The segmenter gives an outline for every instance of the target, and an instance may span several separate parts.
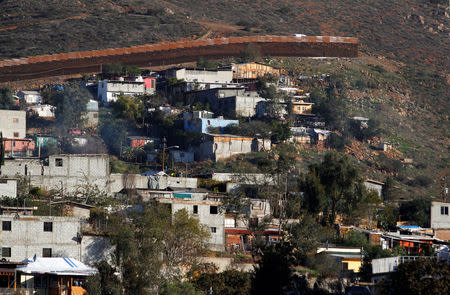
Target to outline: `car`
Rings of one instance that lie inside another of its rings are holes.
[[[81,135],[86,134],[86,132],[82,130],[75,128],[73,128],[69,130],[69,133],[72,134],[77,135]]]

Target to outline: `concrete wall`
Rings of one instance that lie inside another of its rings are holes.
[[[80,186],[88,184],[96,185],[102,190],[106,190],[109,177],[109,155],[53,155],[48,158],[48,166],[38,159],[23,159],[5,160],[5,165],[1,167],[1,174],[9,177],[13,177],[17,175],[30,177],[32,186],[38,186],[44,189],[49,190],[53,189],[65,192],[74,193]],[[58,163],[62,163],[62,166],[58,166]]]
[[[55,107],[51,105],[39,105],[35,106],[31,106],[29,109],[35,113],[40,117],[50,118],[54,118],[55,117],[55,113],[56,107]]]
[[[380,198],[382,195],[382,190],[383,186],[380,184],[373,183],[373,182],[366,181],[365,180],[364,185],[367,189],[371,191],[375,191]]]
[[[4,138],[25,138],[26,134],[26,111],[6,110],[0,110],[0,132],[2,132]],[[18,136],[14,136],[14,133],[18,133]]]
[[[189,82],[195,82],[218,83],[231,83],[233,78],[231,70],[219,70],[215,71],[213,70],[191,69],[187,69],[183,68],[176,71],[175,76],[177,79],[182,80]]]
[[[112,263],[112,255],[115,247],[111,245],[109,238],[105,236],[87,235],[83,235],[81,243],[81,261],[91,265],[95,263],[99,262],[103,260],[107,261],[108,263]]]
[[[248,153],[254,151],[267,150],[271,150],[271,141],[269,140],[253,139],[248,137],[244,137],[231,135],[225,135],[221,136],[217,135],[207,135],[203,143],[201,143],[198,149],[198,159],[202,160],[211,159],[215,161],[228,158],[234,155]]]
[[[256,115],[257,105],[266,100],[262,97],[251,95],[246,96],[243,95],[239,96],[226,97],[221,99],[215,104],[211,104],[211,108],[215,113],[219,113],[228,116],[233,117],[237,116],[244,117],[252,117]]]
[[[386,273],[395,271],[400,263],[400,257],[389,257],[387,258],[373,259],[372,262],[372,273],[375,274]]]
[[[450,203],[448,202],[432,202],[431,205],[431,228],[436,229],[450,229]]]
[[[11,248],[11,257],[3,257],[12,261],[21,261],[27,258],[32,258],[35,254],[38,258],[43,256],[43,248],[52,248],[52,256],[59,257],[72,257],[81,261],[81,249],[80,244],[77,238],[77,234],[80,234],[80,219],[72,217],[58,217],[44,216],[40,217],[32,216],[21,216],[17,220],[14,216],[0,215],[0,221],[11,221],[11,231],[0,231],[0,239],[2,243],[2,247],[7,247]],[[44,222],[53,222],[53,230],[49,232],[44,231]]]
[[[223,128],[232,124],[239,125],[239,121],[237,120],[229,120],[221,118],[204,118],[206,119],[201,119],[185,120],[184,123],[184,130],[187,131],[195,131],[203,133],[208,133],[209,131],[209,127],[219,128],[220,133],[223,133]]]
[[[205,201],[185,199],[162,199],[162,198],[158,200],[163,203],[172,203],[172,215],[179,210],[185,209],[190,215],[198,219],[201,224],[208,228],[210,232],[210,237],[208,243],[208,248],[212,250],[223,251],[225,248],[224,215],[224,214],[219,211],[220,202],[210,201]],[[211,214],[210,208],[213,206],[217,208],[217,214]],[[194,214],[194,206],[197,206],[198,213]],[[214,233],[212,228],[215,228],[215,233]]]
[[[17,196],[17,180],[15,179],[0,179],[0,197],[5,197],[16,198]]]
[[[123,94],[124,95],[129,95],[131,96],[143,94],[145,93],[145,86],[143,82],[134,82],[112,81],[100,81],[98,84],[98,91],[97,95],[104,103],[108,103],[112,101],[116,101],[119,95]]]

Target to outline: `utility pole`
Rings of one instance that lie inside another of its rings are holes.
[[[162,167],[162,171],[165,172],[165,153],[166,139],[167,138],[163,137],[163,152]]]

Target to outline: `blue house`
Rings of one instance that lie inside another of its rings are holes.
[[[186,120],[184,122],[184,130],[187,131],[195,131],[203,133],[208,133],[209,131],[209,127],[211,127],[218,128],[220,133],[224,133],[223,132],[224,127],[234,124],[236,125],[240,124],[238,120],[231,120],[223,119],[223,117],[220,117],[216,118],[205,118]]]

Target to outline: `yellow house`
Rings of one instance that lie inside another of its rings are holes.
[[[271,66],[260,63],[254,62],[248,62],[250,63],[234,64],[232,66],[233,76],[233,80],[254,80],[259,77],[263,77],[267,75],[280,76],[281,74],[281,69],[278,69]]]
[[[294,114],[311,114],[312,110],[312,106],[314,103],[305,102],[302,100],[298,101],[293,101],[292,104],[292,109]]]
[[[337,247],[320,247],[317,249],[317,253],[325,253],[330,256],[337,258],[341,263],[342,267],[342,271],[352,271],[358,273],[362,264],[362,260],[363,256],[362,255],[361,248],[355,247]]]

